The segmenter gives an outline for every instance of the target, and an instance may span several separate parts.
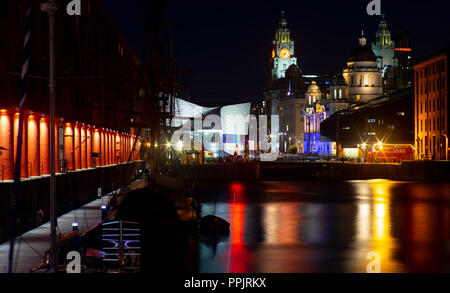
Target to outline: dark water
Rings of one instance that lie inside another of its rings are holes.
[[[231,234],[214,245],[206,241],[199,243],[199,272],[206,272],[256,273],[337,272],[367,272],[367,268],[376,269],[370,262],[379,257],[379,268],[382,273],[395,272],[450,272],[450,184],[435,184],[398,182],[386,180],[370,180],[366,181],[324,182],[296,182],[276,181],[254,182],[235,182],[227,184],[204,183],[201,188],[202,215],[214,214],[230,222]]]

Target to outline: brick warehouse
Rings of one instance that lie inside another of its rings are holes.
[[[448,99],[448,67],[450,47],[446,47],[437,53],[418,63],[414,66],[415,76],[415,140],[417,156],[421,159],[448,160],[449,156],[448,145],[448,132],[449,128],[448,121],[449,108]]]
[[[139,84],[139,69],[141,64],[136,55],[104,6],[101,1],[83,0],[81,16],[68,16],[65,11],[67,1],[57,1],[55,46],[56,60],[56,117],[62,117],[66,121],[82,121],[87,124],[116,130],[120,132],[131,132],[129,126],[132,118],[135,123],[139,121],[138,109],[142,109],[144,97],[137,98],[137,91]],[[9,0],[3,1],[0,13],[0,25],[3,29],[0,47],[0,106],[14,112],[20,99],[20,72],[23,59],[23,47],[25,12],[26,0]],[[48,15],[40,10],[40,1],[33,1],[29,75],[26,108],[39,113],[49,113],[48,72],[49,68],[48,49]]]
[[[130,134],[104,128],[100,128],[79,122],[66,122],[59,118],[55,126],[56,130],[55,157],[58,158],[55,168],[56,172],[72,171],[127,162],[129,157],[131,161],[139,160],[140,138]],[[21,178],[25,178],[50,174],[49,125],[49,117],[44,114],[27,111],[25,115],[23,138],[23,146],[21,164]],[[7,109],[0,109],[0,145],[3,149],[0,158],[0,181],[13,179],[13,162],[15,162],[17,138],[15,134],[18,132],[18,113],[9,113]],[[137,138],[136,146],[133,151],[133,145]]]
[[[67,16],[65,9],[67,2],[57,0],[55,45],[56,61],[56,137],[57,211],[58,216],[96,198],[98,188],[102,188],[104,194],[129,183],[140,166],[140,138],[135,128],[130,127],[132,121],[139,123],[141,119],[139,110],[145,108],[144,97],[137,95],[138,89],[145,81],[141,81],[139,70],[141,63],[101,1],[82,0],[82,16]],[[33,1],[30,59],[28,84],[21,165],[21,188],[18,207],[19,220],[18,233],[23,232],[32,227],[37,210],[43,209],[48,220],[49,175],[49,126],[49,57],[48,15],[40,9],[40,1]],[[25,31],[26,0],[3,0],[0,16],[1,35],[0,52],[0,148],[0,228],[0,241],[6,240],[9,227],[9,199],[12,192],[12,181],[18,119],[18,106],[20,98],[20,75],[23,58],[23,43]],[[136,139],[135,151],[130,153]]]
[[[75,170],[127,161],[125,150],[130,151],[128,143],[135,140],[135,130],[129,128],[130,120],[139,121],[139,117],[135,114],[140,106],[136,96],[139,79],[138,69],[141,63],[100,1],[82,1],[82,16],[68,16],[65,12],[65,1],[56,1],[60,11],[56,14],[56,101],[56,114],[59,118],[56,133],[57,147],[55,151],[57,161],[56,171]],[[28,111],[24,130],[21,178],[48,174],[48,117],[44,114],[49,112],[48,67],[48,16],[40,10],[39,1],[33,1],[30,66],[26,107]],[[8,180],[12,179],[16,137],[13,139],[17,126],[17,108],[20,97],[20,73],[23,51],[23,42],[26,0],[17,1],[7,0],[0,14],[0,25],[5,29],[3,33],[5,41],[0,45],[0,112],[1,118],[0,147],[4,148],[0,157],[0,180]],[[92,159],[90,153],[101,153],[101,157]],[[138,158],[139,154],[133,154],[134,159]]]

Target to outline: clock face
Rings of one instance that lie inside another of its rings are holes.
[[[284,48],[280,50],[280,54],[279,54],[281,58],[286,60],[286,59],[290,58],[290,53],[289,49],[285,48]]]

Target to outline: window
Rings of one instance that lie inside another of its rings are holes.
[[[376,123],[376,119],[368,119],[368,123]]]

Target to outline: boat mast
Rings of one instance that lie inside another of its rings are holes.
[[[50,75],[49,77],[50,111],[50,155],[50,223],[51,237],[50,260],[51,271],[55,273],[57,271],[56,244],[56,232],[57,222],[56,213],[55,190],[55,116],[55,11],[57,10],[57,6],[54,0],[49,0],[49,2],[41,4],[41,10],[47,12],[49,17],[49,71]]]

